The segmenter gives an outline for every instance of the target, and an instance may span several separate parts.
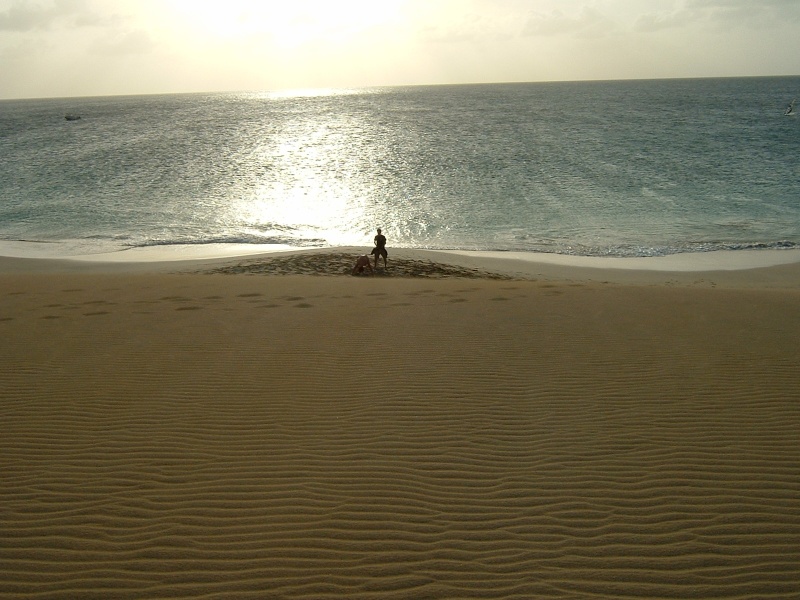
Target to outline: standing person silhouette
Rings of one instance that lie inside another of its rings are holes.
[[[373,247],[372,253],[375,257],[374,261],[375,269],[377,269],[379,255],[383,257],[384,265],[385,269],[387,266],[388,253],[385,247],[386,243],[386,237],[382,235],[380,227],[377,230],[377,234],[374,238],[375,249]]]

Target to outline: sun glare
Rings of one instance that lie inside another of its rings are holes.
[[[297,46],[312,42],[342,43],[368,29],[379,26],[392,24],[398,19],[401,2],[365,0],[345,0],[338,2],[327,2],[323,0],[306,0],[287,7],[281,27],[272,28],[272,37],[278,45],[289,46]]]
[[[402,16],[402,9],[408,0],[294,0],[290,1],[230,0],[223,2],[174,0],[172,6],[175,11],[174,20],[197,35],[226,40],[258,37],[264,42],[270,42],[280,48],[296,47],[311,43],[343,43],[367,29],[396,23]]]

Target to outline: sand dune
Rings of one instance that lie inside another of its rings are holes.
[[[0,320],[0,598],[796,598],[800,592],[800,290],[583,284],[524,280],[324,277],[205,274],[64,274],[1,275]]]

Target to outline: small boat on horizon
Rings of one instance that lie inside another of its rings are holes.
[[[81,118],[81,116],[79,115],[75,115],[69,114],[64,116],[67,121],[73,121],[80,120]]]
[[[789,103],[784,113],[785,116],[793,116],[796,114],[794,109],[796,101],[796,98]]]

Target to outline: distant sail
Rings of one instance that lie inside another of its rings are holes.
[[[784,114],[788,116],[793,115],[795,114],[794,107],[795,107],[796,99],[793,99],[786,109]]]

